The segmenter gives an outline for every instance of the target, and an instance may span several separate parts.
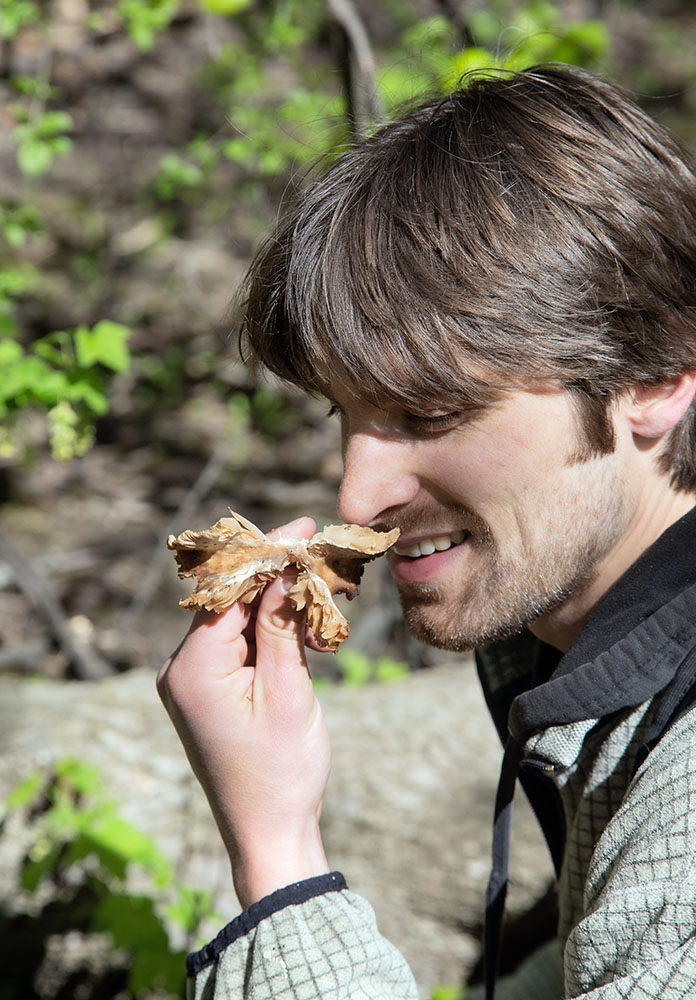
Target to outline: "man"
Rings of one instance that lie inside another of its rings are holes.
[[[341,414],[345,468],[338,508],[343,520],[402,531],[390,563],[409,628],[433,645],[454,650],[478,648],[479,671],[491,712],[506,744],[494,831],[494,862],[488,898],[488,995],[492,994],[506,876],[509,803],[519,775],[542,823],[558,871],[559,937],[498,992],[501,997],[675,999],[696,994],[696,809],[696,749],[690,736],[696,660],[696,450],[696,179],[686,155],[664,131],[612,87],[578,70],[542,66],[520,74],[478,76],[463,90],[418,109],[347,152],[302,198],[251,266],[244,330],[255,357],[283,378],[330,399]],[[202,615],[160,676],[160,691],[207,795],[230,855],[236,891],[246,911],[189,962],[197,997],[410,998],[417,994],[404,960],[378,933],[368,903],[348,891],[323,854],[318,820],[329,767],[329,738],[304,665],[304,618],[287,605],[287,581],[277,581],[253,608],[235,606],[221,618]],[[314,525],[304,518],[282,529],[288,535],[310,535]]]

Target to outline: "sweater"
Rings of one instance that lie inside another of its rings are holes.
[[[520,751],[511,757],[546,835],[558,876],[559,923],[557,940],[500,985],[496,1000],[657,1000],[677,1000],[696,995],[696,748],[692,649],[696,646],[696,510],[671,527],[622,577],[597,607],[564,657],[526,632],[478,651],[479,672],[489,708],[502,737]],[[188,958],[189,995],[192,1000],[350,998],[354,1000],[412,1000],[418,993],[405,960],[379,933],[370,904],[350,891],[339,872],[281,889],[234,919],[207,947]]]

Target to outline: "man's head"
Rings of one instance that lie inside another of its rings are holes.
[[[261,251],[249,274],[244,330],[254,355],[271,370],[311,391],[332,395],[330,381],[359,387],[366,400],[418,413],[479,411],[510,392],[553,384],[570,392],[579,416],[577,460],[610,452],[614,446],[611,405],[631,387],[657,385],[696,367],[696,180],[683,150],[654,122],[610,86],[582,72],[553,67],[474,78],[467,88],[422,106],[349,150],[307,191]],[[696,420],[693,407],[665,440],[659,461],[676,489],[696,490]]]

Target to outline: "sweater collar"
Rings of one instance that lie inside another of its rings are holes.
[[[664,688],[696,639],[696,562],[694,555],[696,536],[696,507],[664,532],[619,579],[593,612],[568,652],[560,659],[549,680],[519,695],[513,703],[508,720],[510,731],[517,741],[523,742],[534,733],[549,727],[604,717],[618,710],[636,706]]]

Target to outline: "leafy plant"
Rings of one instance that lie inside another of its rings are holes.
[[[22,247],[30,235],[39,233],[43,231],[43,225],[40,214],[36,207],[29,204],[23,204],[13,199],[0,199],[0,235],[9,246],[16,249]]]
[[[12,40],[24,26],[38,21],[40,16],[38,5],[30,0],[4,0],[0,8],[0,39]]]
[[[269,388],[263,386],[256,389],[250,394],[239,390],[233,393],[228,402],[229,412],[237,425],[247,424],[267,437],[272,438],[285,426],[290,418],[290,413],[283,395]]]
[[[159,165],[158,173],[155,179],[155,189],[157,193],[163,200],[170,201],[175,200],[200,187],[205,175],[200,165],[171,151],[163,156]]]
[[[38,278],[38,273],[32,265],[24,263],[15,265],[0,267],[0,338],[4,336],[15,336],[17,332],[17,325],[15,317],[15,303],[18,296],[25,294],[33,288]],[[0,350],[2,350],[1,343],[0,339]]]
[[[476,43],[462,47],[456,26],[447,18],[440,15],[425,19],[405,29],[397,45],[380,61],[379,86],[386,104],[392,111],[422,95],[446,92],[457,86],[464,74],[483,69],[520,70],[539,62],[556,61],[600,69],[609,55],[609,37],[605,24],[598,20],[566,20],[556,5],[544,0],[527,0],[525,4],[512,6],[508,0],[495,0],[491,4],[472,10],[467,22],[468,34]]]
[[[441,984],[434,987],[431,992],[430,996],[430,1000],[465,1000],[467,994],[467,990],[465,986],[454,986]]]
[[[409,673],[408,663],[384,656],[374,660],[361,651],[353,649],[347,646],[341,646],[336,654],[336,659],[341,675],[342,682],[349,686],[361,686],[370,682],[388,683],[400,680]]]
[[[117,10],[123,21],[129,35],[136,45],[143,50],[149,50],[153,48],[157,34],[169,25],[179,9],[180,0],[119,0]]]
[[[92,442],[95,418],[106,413],[108,406],[106,393],[108,372],[125,372],[130,365],[130,357],[127,342],[130,332],[126,327],[108,320],[101,320],[91,329],[81,326],[72,331],[59,331],[37,339],[27,348],[10,336],[0,339],[0,451],[12,453],[12,432],[17,416],[30,409],[40,409],[48,413],[52,453],[56,459],[67,460],[86,451]],[[0,271],[0,278],[10,273]]]
[[[66,133],[73,127],[72,118],[67,112],[60,110],[33,109],[20,104],[13,104],[11,109],[18,123],[11,133],[17,144],[17,159],[22,172],[31,177],[40,176],[49,170],[57,156],[68,154],[72,147],[72,141]]]
[[[250,7],[253,0],[199,0],[200,5],[203,9],[215,14],[223,16],[233,16],[238,14]]]
[[[72,757],[58,761],[51,774],[32,773],[11,792],[5,804],[8,812],[22,810],[31,824],[32,842],[21,869],[21,888],[31,896],[50,884],[54,894],[76,893],[81,886],[89,887],[91,903],[87,917],[89,931],[109,934],[114,948],[128,952],[128,988],[134,996],[156,989],[178,997],[183,993],[185,952],[172,944],[170,926],[175,925],[183,931],[188,947],[193,946],[203,917],[210,914],[211,894],[178,884],[172,866],[152,839],[119,815],[116,805],[103,792],[100,774],[95,767]],[[138,873],[139,891],[129,889],[129,875]]]

